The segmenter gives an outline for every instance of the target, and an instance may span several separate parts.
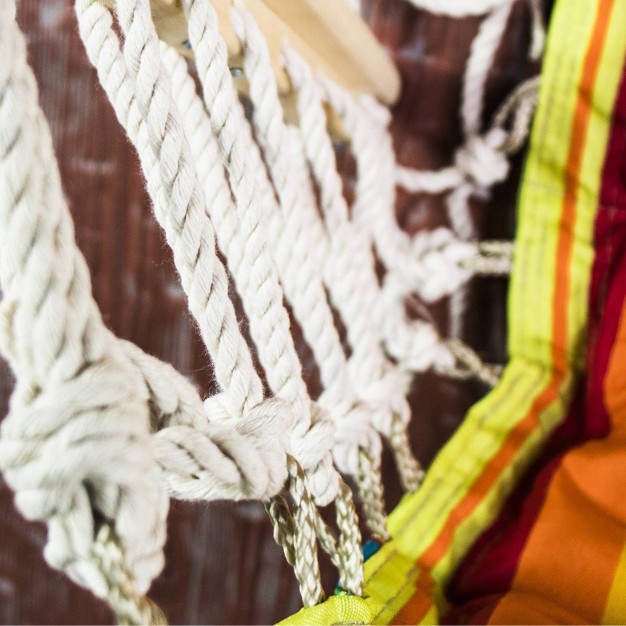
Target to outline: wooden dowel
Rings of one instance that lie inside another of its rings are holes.
[[[373,95],[386,104],[395,103],[400,91],[399,73],[362,18],[352,11],[345,0],[246,0],[245,5],[257,22],[268,43],[272,64],[287,117],[295,119],[290,83],[280,61],[281,47],[286,40],[314,69],[354,93]],[[189,58],[193,58],[193,52],[189,46],[186,19],[179,0],[151,0],[152,13],[159,37]],[[242,47],[232,27],[230,18],[231,0],[210,0],[217,13],[221,34],[227,46],[230,68],[243,67]],[[345,138],[338,118],[330,116],[329,125],[336,138]],[[238,88],[245,92],[247,84],[244,77],[236,81]],[[116,0],[103,0],[105,4],[112,6]]]

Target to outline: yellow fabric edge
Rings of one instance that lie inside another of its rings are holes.
[[[591,112],[588,131],[593,140],[586,141],[581,170],[581,182],[577,199],[578,205],[578,217],[575,230],[576,242],[584,242],[588,232],[593,232],[600,192],[603,165],[611,127],[611,118],[623,71],[626,54],[626,0],[616,0],[612,10],[611,20],[604,48],[602,52],[599,70],[591,97]],[[571,359],[581,370],[584,365],[584,335],[580,333],[576,334],[576,329],[586,325],[587,311],[574,303],[581,300],[587,301],[592,266],[595,252],[592,239],[588,246],[580,245],[575,247],[574,270],[572,288],[576,290],[569,303],[568,319],[569,341],[573,351]]]
[[[520,356],[548,367],[552,366],[551,342],[553,327],[552,309],[558,235],[564,190],[563,175],[567,160],[577,92],[572,86],[578,84],[582,69],[585,42],[589,39],[594,21],[588,18],[591,3],[587,2],[587,9],[581,6],[581,0],[573,0],[569,12],[565,2],[557,2],[550,30],[542,72],[542,86],[530,140],[518,202],[518,223],[516,236],[514,269],[509,290],[508,318],[509,322],[508,344],[510,357]]]
[[[568,375],[561,387],[558,400],[550,404],[539,416],[538,426],[534,429],[509,463],[501,471],[496,484],[486,494],[472,514],[459,523],[456,528],[453,542],[450,548],[432,571],[431,575],[441,587],[445,587],[454,571],[458,566],[469,549],[484,530],[491,525],[496,518],[504,502],[541,450],[546,439],[561,422],[569,404],[569,397],[571,393],[573,377]]]
[[[592,104],[584,150],[574,229],[573,253],[569,268],[571,284],[568,305],[568,359],[575,372],[583,365],[585,332],[587,323],[587,297],[594,253],[593,231],[599,198],[602,168],[604,163],[613,109],[626,54],[626,0],[618,0],[615,5],[591,97]],[[430,574],[442,586],[479,535],[495,518],[504,500],[528,465],[534,458],[549,435],[565,416],[573,388],[574,376],[570,370],[560,387],[558,399],[545,408],[539,418],[540,424],[518,451],[514,461],[502,471],[496,484],[471,514],[457,526],[451,547]],[[542,164],[537,142],[531,146],[532,163],[525,173],[520,202],[520,222],[528,225],[530,216],[551,209],[547,219],[551,226],[557,225],[563,198],[551,184],[548,189],[544,185],[554,178],[554,159]],[[566,43],[581,53],[577,61],[579,76],[586,50],[572,21],[583,17],[582,11],[588,13],[590,6],[585,0],[561,1],[558,6],[568,22],[564,39],[552,38],[552,49],[559,52],[557,62],[563,67],[563,47]],[[523,354],[528,345],[537,347],[535,342],[529,344],[528,339],[536,327],[533,323],[537,307],[532,308],[536,292],[527,281],[512,285],[512,292],[531,299],[524,304],[513,299],[517,304],[510,307],[510,316],[521,307],[534,312],[532,316],[521,316],[519,326],[520,350]],[[551,248],[551,242],[524,241],[525,232],[521,231],[520,238],[523,246],[516,259],[516,272],[519,263],[526,268],[525,260],[534,259],[544,268],[540,276],[550,276],[545,263],[537,253]],[[547,115],[538,114],[533,133],[545,137],[551,135]],[[563,108],[556,107],[554,118],[559,129],[555,135],[562,137]],[[487,403],[481,402],[471,409],[467,419],[479,417]],[[553,202],[548,206],[537,201],[542,191]],[[586,15],[587,37],[594,21]],[[569,111],[572,116],[575,98],[572,96]],[[542,280],[543,286],[554,285],[552,280]],[[551,334],[544,338],[548,347]],[[491,395],[499,393],[497,388]],[[550,82],[544,78],[544,85]]]
[[[519,315],[516,330],[520,340],[520,351],[523,357],[528,344],[525,340],[536,334],[534,296],[543,286],[552,301],[555,271],[547,271],[545,258],[554,257],[563,196],[563,176],[554,170],[559,162],[564,169],[568,146],[550,152],[550,159],[545,163],[537,152],[543,150],[546,138],[558,137],[561,142],[570,136],[575,101],[586,50],[576,23],[583,24],[586,40],[591,36],[593,24],[589,14],[592,8],[586,0],[561,1],[558,5],[547,54],[544,87],[533,132],[529,161],[522,186],[518,251],[514,275],[519,276],[518,268],[528,268],[527,260],[539,259],[541,268],[536,281],[518,279],[513,282],[510,315],[518,311],[517,306],[523,306],[534,314]],[[490,395],[472,408],[465,422],[435,461],[409,512],[403,511],[404,518],[418,513],[423,521],[421,527],[413,528],[421,539],[411,547],[411,556],[417,558],[436,536],[447,520],[441,520],[467,493],[469,488],[509,433],[526,413],[531,403],[503,402],[497,410],[492,424],[502,424],[504,428],[499,437],[493,437],[492,446],[480,448],[479,442],[493,433],[485,432],[485,423],[481,419],[500,396],[510,394],[506,382],[511,369],[521,362],[526,367],[532,366],[532,361],[543,361],[545,377],[535,386],[531,401],[542,392],[551,374],[552,359],[537,353],[530,353],[528,362],[513,351],[511,361],[500,384]],[[570,334],[572,344],[579,344],[586,325],[587,291],[591,268],[593,224],[598,197],[600,172],[606,147],[609,119],[594,120],[595,127],[604,122],[604,130],[586,141],[585,161],[591,172],[587,180],[595,180],[595,197],[590,196],[584,207],[577,207],[573,258],[569,268],[574,287],[568,309],[578,314],[577,325]],[[569,373],[559,390],[559,398],[544,410],[540,419],[544,425],[517,451],[515,469],[520,471],[531,461],[541,444],[560,421],[572,391]],[[483,504],[473,513],[481,523],[487,522],[485,511],[502,501],[514,482],[512,468],[507,468]],[[568,72],[568,98],[553,95],[550,79],[557,81],[558,72],[564,70],[565,45],[572,52],[574,71]],[[543,232],[552,231],[555,237],[540,240],[523,228],[529,223],[538,222]],[[611,71],[618,77],[621,72],[605,54],[596,85]],[[549,352],[551,331],[536,338],[534,345],[545,343]],[[456,543],[451,549],[458,557],[445,560],[448,564],[458,561],[463,548]],[[545,185],[549,186],[546,202],[537,202],[538,189],[546,190]],[[456,465],[462,478],[455,487],[451,459]],[[607,93],[604,84],[598,88],[613,102],[617,85]],[[563,120],[569,110],[569,133],[564,133]],[[448,502],[435,513],[432,508],[443,504],[447,496]],[[440,492],[437,497],[430,496],[429,488]],[[445,568],[439,565],[435,572],[442,573]],[[551,307],[546,317],[552,322]],[[430,525],[431,532],[419,531]],[[556,133],[552,132],[551,123],[556,125]],[[592,126],[588,133],[599,131]],[[468,518],[469,526],[477,526]],[[569,106],[561,106],[566,99]],[[473,467],[465,467],[465,460]],[[397,519],[393,514],[391,524]]]
[[[499,450],[510,431],[530,409],[537,393],[541,391],[550,378],[550,373],[519,359],[515,359],[509,363],[497,388],[473,407],[450,441],[444,447],[427,473],[423,484],[416,493],[407,495],[391,514],[388,523],[390,531],[401,551],[415,560],[432,543],[444,526],[452,509],[466,494],[470,486],[484,469],[485,463]]]
[[[408,542],[398,541],[415,559],[433,541],[446,523],[448,515],[466,495],[470,486],[501,447],[509,432],[528,411],[551,377],[551,354],[553,281],[558,231],[563,195],[563,171],[567,157],[576,95],[571,83],[577,84],[582,70],[584,47],[579,42],[589,40],[593,21],[589,19],[581,0],[573,0],[570,12],[563,1],[558,4],[549,37],[543,73],[543,83],[520,195],[520,217],[516,245],[516,256],[509,303],[511,361],[505,370],[502,381],[490,394],[471,409],[465,421],[437,457],[411,506],[392,514],[389,522],[392,535],[398,538],[398,526],[419,513],[423,527],[414,529],[420,540],[409,547]],[[570,81],[558,81],[559,71],[563,71],[563,46],[574,51],[569,73]],[[493,428],[502,427],[498,433],[485,433],[483,415],[492,413],[496,413]],[[535,378],[529,370],[517,371],[536,362],[542,376]],[[487,436],[491,436],[490,445],[480,445]],[[551,155],[548,163],[541,154]],[[557,133],[549,132],[555,124]],[[523,314],[533,310],[533,315]]]

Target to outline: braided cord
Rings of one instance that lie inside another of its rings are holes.
[[[93,549],[94,560],[105,577],[107,584],[107,600],[114,613],[118,624],[139,625],[144,624],[165,625],[167,621],[164,614],[158,605],[148,598],[137,593],[134,587],[134,581],[126,568],[124,556],[113,530],[108,524],[103,524],[97,534]]]

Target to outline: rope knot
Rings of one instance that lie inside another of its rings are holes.
[[[106,595],[107,583],[94,558],[94,542],[100,522],[108,523],[118,536],[129,569],[142,593],[161,569],[168,500],[159,480],[154,450],[149,432],[148,392],[136,369],[116,351],[86,367],[70,380],[56,382],[43,389],[31,402],[24,402],[20,394],[14,394],[9,414],[1,425],[0,464],[7,482],[16,491],[15,504],[27,519],[47,522],[49,531],[45,557],[52,566],[65,571],[71,578],[102,596]]]
[[[339,402],[335,402],[331,404],[327,402],[327,392],[320,397],[319,402],[323,405],[328,406],[336,425],[336,436],[333,451],[333,457],[337,466],[342,473],[354,475],[359,471],[359,454],[361,450],[367,450],[375,458],[379,458],[382,451],[382,444],[378,433],[372,423],[372,417],[373,409],[368,404],[353,398],[348,398]]]
[[[436,301],[455,290],[467,281],[471,276],[471,272],[463,266],[463,262],[477,255],[476,244],[463,241],[456,237],[452,231],[446,228],[441,227],[427,232],[419,233],[412,238],[412,247],[414,258],[418,259],[423,273],[422,278],[413,287],[425,301],[430,302]]]
[[[233,416],[228,398],[223,392],[204,400],[204,409],[207,419],[206,425],[191,424],[170,426],[157,433],[157,450],[159,461],[170,489],[177,497],[189,499],[254,499],[265,500],[279,493],[287,478],[286,456],[290,451],[289,434],[296,422],[296,417],[290,405],[278,398],[270,398],[261,402],[243,415]]]
[[[339,488],[339,477],[333,465],[332,451],[335,443],[335,424],[332,419],[329,412],[314,401],[311,406],[311,423],[308,429],[302,433],[302,428],[297,428],[291,439],[292,453],[306,473],[310,490],[317,506],[325,506],[336,498]]]
[[[481,189],[488,189],[494,185],[506,179],[510,167],[506,155],[501,149],[506,138],[506,132],[499,128],[495,128],[487,132],[484,136],[476,135],[469,137],[465,144],[456,151],[454,161],[457,168],[462,171],[468,180],[474,185]]]
[[[359,396],[370,407],[372,424],[380,434],[389,438],[394,420],[400,419],[405,426],[409,422],[411,415],[410,408],[405,398],[407,381],[398,368],[389,368],[378,379],[358,388]]]

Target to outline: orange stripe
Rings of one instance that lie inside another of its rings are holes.
[[[560,223],[555,276],[552,355],[554,371],[546,388],[536,399],[527,415],[510,433],[499,452],[489,461],[483,473],[473,484],[464,498],[451,512],[442,530],[418,561],[421,567],[432,569],[446,553],[453,539],[455,531],[463,520],[467,518],[481,501],[485,493],[493,486],[501,472],[511,460],[528,435],[536,426],[541,412],[557,399],[568,368],[567,354],[568,312],[570,281],[569,271],[573,248],[577,193],[591,108],[591,95],[608,29],[610,13],[615,0],[601,0],[597,8],[594,27],[582,70],[581,82],[574,115],[573,126],[568,154],[562,215]]]
[[[567,359],[567,309],[569,301],[570,279],[569,268],[575,236],[575,228],[577,196],[591,109],[593,89],[606,39],[614,0],[601,0],[597,8],[593,33],[584,61],[576,106],[565,175],[565,189],[562,216],[559,228],[560,235],[557,256],[557,266],[553,304],[555,313],[553,331],[553,349],[552,354],[554,367],[558,370],[566,370],[568,366]]]
[[[434,581],[428,572],[422,570],[418,579],[415,592],[394,617],[391,623],[395,625],[413,625],[420,624],[423,619],[427,614],[433,604],[432,595],[432,590],[434,587]]]
[[[496,455],[490,460],[482,474],[478,477],[465,497],[451,512],[443,529],[431,545],[423,554],[418,561],[420,566],[432,570],[447,551],[457,528],[462,521],[469,516],[482,500],[482,496],[491,488],[524,441],[537,425],[539,416],[547,406],[558,398],[560,385],[564,377],[563,373],[555,372],[547,387],[536,399],[526,417],[513,429]]]

